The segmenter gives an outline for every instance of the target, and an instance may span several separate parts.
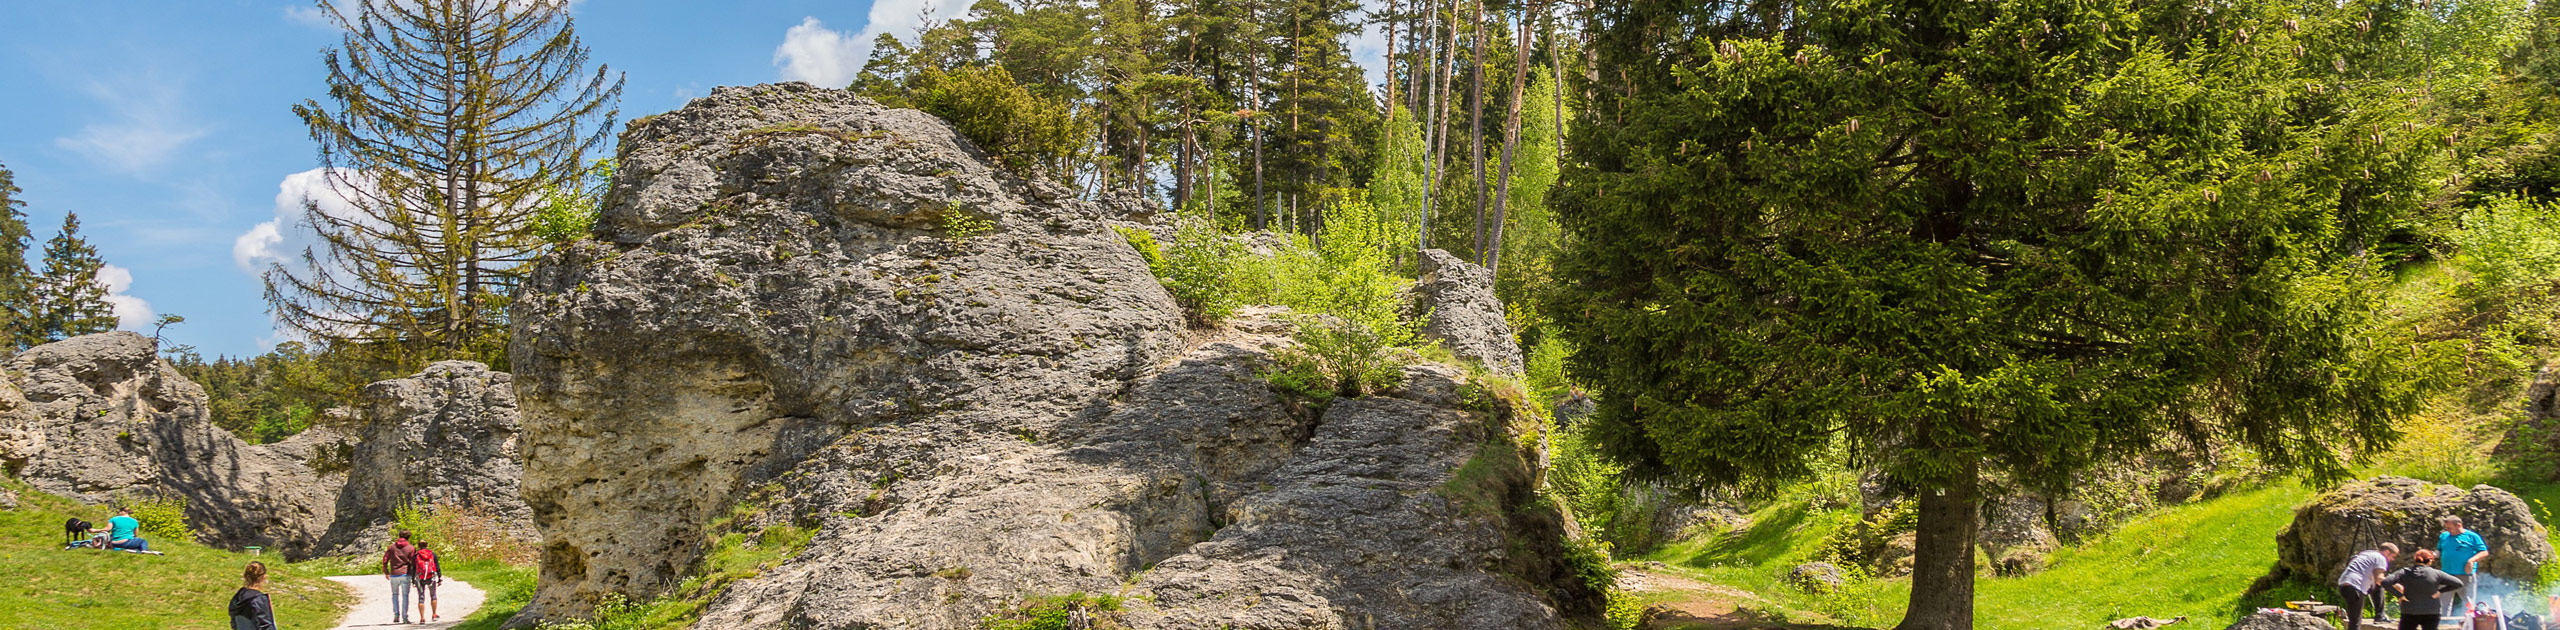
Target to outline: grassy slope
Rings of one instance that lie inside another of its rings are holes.
[[[20,508],[0,512],[0,612],[0,629],[136,628],[213,629],[228,628],[227,606],[249,557],[181,541],[151,540],[153,549],[168,553],[164,556],[60,549],[61,524],[72,516],[103,524],[110,514],[107,510],[36,492],[14,479],[0,479],[0,486],[19,493]],[[320,578],[321,574],[282,564],[267,556],[273,577],[269,593],[283,628],[323,628],[331,626],[356,602],[353,594]]]

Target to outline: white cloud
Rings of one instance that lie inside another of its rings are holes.
[[[307,222],[307,203],[316,203],[321,212],[334,217],[359,217],[355,207],[331,183],[325,167],[289,174],[280,180],[271,218],[252,227],[235,237],[232,250],[233,259],[240,270],[253,276],[260,276],[278,264],[297,273],[309,273],[302,254],[320,244],[320,239]],[[259,338],[262,347],[270,347],[283,341],[307,340],[305,335],[278,322],[272,335]],[[327,252],[320,252],[324,261]]]
[[[782,79],[786,81],[804,81],[818,86],[836,88],[851,84],[867,58],[868,44],[862,45],[840,32],[826,28],[814,17],[806,17],[803,22],[787,31],[783,42],[774,52],[773,62],[780,70]]]
[[[823,87],[843,87],[850,84],[866,62],[879,35],[889,34],[910,42],[927,23],[962,16],[973,0],[877,0],[871,4],[863,29],[851,35],[826,28],[816,17],[808,17],[786,32],[784,42],[775,50],[774,63],[784,80],[806,81]]]
[[[287,6],[282,10],[286,21],[306,26],[328,29],[335,29],[336,25],[326,13],[317,7],[305,5],[306,6]]]
[[[134,276],[130,270],[113,264],[105,264],[96,272],[96,281],[108,291],[106,299],[119,323],[119,328],[134,331],[146,330],[151,326],[155,313],[146,300],[125,293],[132,287]]]
[[[110,121],[87,124],[76,134],[55,138],[56,146],[73,151],[105,165],[131,173],[148,171],[164,163],[188,143],[206,135],[203,128],[187,120],[180,103],[179,88],[175,82],[144,74],[125,76],[111,83],[103,80],[92,80],[81,89],[99,103]]]

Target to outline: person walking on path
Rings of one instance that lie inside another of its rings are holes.
[[[2466,530],[2460,515],[2448,515],[2441,520],[2443,532],[2439,534],[2435,554],[2440,557],[2442,571],[2462,581],[2463,589],[2454,595],[2452,603],[2461,605],[2446,608],[2447,613],[2461,615],[2461,625],[2466,628],[2470,627],[2469,606],[2476,604],[2478,581],[2476,577],[2479,563],[2485,558],[2488,550],[2482,537],[2475,531]]]
[[[418,618],[433,621],[440,621],[440,612],[437,608],[437,588],[443,580],[438,560],[432,550],[422,541],[415,542],[416,550],[415,571],[412,578],[416,591]]]
[[[2383,580],[2398,595],[2402,603],[2398,630],[2437,630],[2446,610],[2442,606],[2447,594],[2457,592],[2466,585],[2464,581],[2429,565],[2436,559],[2436,552],[2424,549],[2413,552],[2414,565],[2392,573]]]
[[[2346,626],[2351,629],[2360,627],[2366,605],[2370,604],[2377,617],[2381,613],[2382,603],[2380,597],[2383,575],[2400,551],[2395,543],[2383,543],[2378,550],[2366,550],[2353,556],[2336,582],[2336,590]]]
[[[229,605],[230,626],[231,630],[277,630],[270,598],[263,591],[268,581],[267,567],[260,562],[250,562],[244,571],[243,585],[234,595]]]
[[[390,584],[395,624],[413,623],[408,617],[408,600],[417,558],[416,550],[410,541],[411,535],[406,531],[400,531],[396,539],[385,551],[382,559],[383,573]]]
[[[109,519],[109,548],[147,552],[149,551],[147,541],[138,536],[139,522],[132,516],[129,508],[118,508],[116,516]]]

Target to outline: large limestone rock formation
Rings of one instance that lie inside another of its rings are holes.
[[[1494,274],[1484,267],[1460,259],[1442,250],[1424,250],[1417,266],[1421,274],[1412,290],[1414,311],[1428,315],[1421,332],[1424,336],[1437,341],[1459,358],[1476,361],[1497,374],[1516,375],[1523,373],[1523,355],[1504,317],[1505,312],[1494,290]]]
[[[331,519],[339,477],[315,471],[311,461],[331,449],[325,433],[278,445],[250,446],[210,422],[204,391],[157,357],[153,340],[130,332],[112,332],[73,338],[28,349],[9,363],[7,379],[16,392],[0,394],[0,466],[39,490],[95,503],[164,498],[181,499],[201,542],[221,547],[260,546],[298,557],[310,550]]]
[[[515,306],[514,359],[524,415],[525,497],[545,538],[542,583],[520,621],[579,614],[602,593],[666,593],[693,571],[715,531],[786,521],[817,528],[808,550],[724,590],[704,607],[702,627],[969,628],[1029,596],[1083,592],[1131,596],[1123,621],[1139,628],[1559,627],[1564,616],[1591,613],[1597,598],[1558,562],[1563,516],[1535,501],[1533,472],[1499,411],[1466,407],[1455,369],[1422,365],[1394,395],[1320,404],[1276,395],[1256,373],[1280,337],[1240,332],[1187,344],[1181,314],[1121,237],[1103,228],[1104,210],[1053,183],[1004,174],[939,120],[836,91],[789,84],[721,89],[681,110],[635,123],[624,139],[621,174],[595,235],[538,264]]]
[[[2324,580],[2339,574],[2354,553],[2393,542],[2405,551],[2434,547],[2442,516],[2460,515],[2468,528],[2478,531],[2490,548],[2482,572],[2512,580],[2536,580],[2541,567],[2555,560],[2544,525],[2538,522],[2527,504],[2509,492],[2481,484],[2466,491],[2453,486],[2389,476],[2342,485],[2297,508],[2293,523],[2277,537],[2280,570]]]
[[[396,508],[406,504],[473,511],[521,540],[536,540],[531,512],[522,499],[519,487],[523,466],[518,447],[519,420],[512,376],[471,360],[433,363],[414,376],[371,383],[364,391],[358,415],[363,423],[362,438],[349,455],[346,482],[336,497],[335,519],[323,540],[323,547],[347,554],[369,551],[383,540]]]

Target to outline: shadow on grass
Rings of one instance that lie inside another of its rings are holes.
[[[1789,543],[1804,535],[1805,524],[1813,515],[1809,509],[1800,505],[1789,505],[1772,511],[1742,530],[1721,535],[1679,563],[1684,565],[1699,568],[1761,566],[1780,561],[1793,550]]]

